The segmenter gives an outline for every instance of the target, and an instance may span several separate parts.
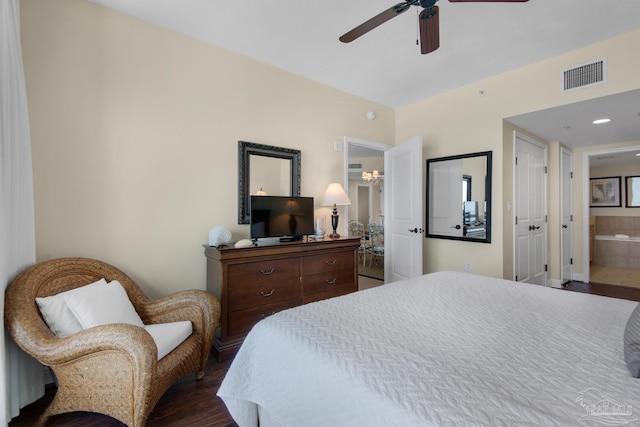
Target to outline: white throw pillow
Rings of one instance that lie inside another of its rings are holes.
[[[93,283],[48,297],[36,297],[35,299],[41,313],[47,325],[55,335],[61,338],[74,334],[82,330],[82,326],[71,311],[65,302],[64,295],[74,293],[81,289],[91,289],[108,284],[104,278]]]
[[[65,301],[71,311],[84,329],[106,324],[123,323],[130,324],[141,327],[145,326],[134,308],[121,284],[116,280],[101,286],[95,287],[86,291],[82,288],[78,288],[76,292],[64,295]]]

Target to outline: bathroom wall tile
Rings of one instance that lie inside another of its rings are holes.
[[[628,261],[628,268],[639,270],[640,270],[640,257],[630,257]],[[640,282],[640,277],[638,277],[638,280],[636,281]],[[640,245],[640,244],[638,245],[639,247]],[[640,276],[640,274],[638,275],[639,276]]]
[[[599,265],[605,265],[605,258],[608,254],[609,250],[608,249],[608,245],[609,241],[603,240],[595,240],[594,255],[593,263]]]
[[[629,246],[630,242],[624,241],[617,241],[613,240],[608,242],[608,256],[623,257],[628,258],[629,254]]]
[[[624,268],[629,268],[629,258],[625,257],[617,256],[608,256],[606,257],[605,258],[605,265],[613,267]]]
[[[638,212],[638,216],[631,217],[633,218],[633,236],[640,237],[640,209]]]
[[[624,234],[629,235],[633,234],[633,217],[628,217],[613,217],[614,219],[614,234]]]
[[[614,227],[614,217],[608,216],[596,216],[596,235],[611,235],[615,233],[613,231]]]
[[[640,242],[629,242],[629,246],[628,255],[631,258],[636,258],[640,259]]]

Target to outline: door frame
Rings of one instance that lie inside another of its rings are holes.
[[[570,149],[560,146],[560,186],[561,202],[559,223],[562,228],[565,211],[564,201],[565,195],[564,193],[566,172],[564,169],[564,163],[563,156],[568,155],[570,164],[569,169],[569,183],[568,187],[569,195],[569,211],[568,213],[570,218],[567,225],[568,229],[568,242],[565,242],[565,238],[561,228],[560,230],[560,276],[559,283],[555,283],[555,281],[551,280],[551,286],[556,287],[561,287],[565,284],[564,265],[564,258],[565,244],[568,244],[570,258],[573,258],[573,235],[574,231],[573,226],[574,209],[573,204],[573,153]],[[573,263],[570,261],[570,270],[567,282],[573,280]]]

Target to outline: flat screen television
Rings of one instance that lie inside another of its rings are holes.
[[[251,195],[250,200],[250,239],[267,238],[280,238],[280,241],[287,241],[300,240],[302,236],[314,234],[314,202],[312,197],[257,196]]]

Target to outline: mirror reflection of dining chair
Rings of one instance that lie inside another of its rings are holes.
[[[384,228],[382,224],[371,223],[366,227],[368,228],[369,246],[367,247],[367,251],[370,255],[370,266],[372,266],[375,259],[376,265],[384,258]]]
[[[368,244],[366,237],[365,232],[364,224],[354,220],[351,220],[348,225],[349,235],[352,237],[356,237],[360,238],[360,245],[358,251],[359,257],[361,254],[363,261],[363,266],[367,265],[366,264],[366,256]]]

